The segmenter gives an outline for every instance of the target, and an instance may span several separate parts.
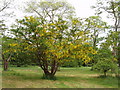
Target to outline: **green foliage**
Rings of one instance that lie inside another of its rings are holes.
[[[115,67],[110,63],[115,62],[112,53],[110,49],[108,49],[108,46],[119,43],[112,39],[118,38],[118,33],[114,32],[110,32],[112,33],[107,36],[110,37],[106,39],[106,43],[103,44],[102,49],[97,49],[97,45],[100,41],[104,39],[103,37],[99,38],[100,33],[105,31],[105,29],[108,29],[107,23],[101,20],[102,18],[98,16],[92,16],[88,18],[82,19],[74,17],[74,8],[69,5],[68,3],[60,1],[49,1],[45,0],[47,1],[42,1],[37,3],[33,2],[30,4],[28,4],[27,11],[35,14],[36,15],[34,16],[27,16],[20,20],[17,20],[17,25],[13,26],[11,30],[12,34],[14,37],[8,39],[4,38],[2,39],[5,39],[3,43],[3,53],[7,59],[10,53],[11,55],[12,53],[11,63],[10,61],[11,64],[19,66],[28,64],[35,63],[40,66],[43,70],[43,71],[48,73],[48,77],[45,76],[45,78],[51,78],[50,74],[55,74],[58,66],[72,67],[84,65],[87,65],[88,62],[91,67],[90,63],[91,64],[96,64],[94,67],[99,70],[106,72],[115,68]],[[107,65],[108,61],[110,65]],[[36,16],[37,13],[38,16]]]
[[[30,55],[30,52],[26,52],[24,48],[25,46],[22,42],[22,44],[16,40],[15,39],[4,36],[2,39],[3,40],[2,47],[2,54],[4,57],[4,59],[8,59],[11,54],[10,63],[10,64],[19,66],[27,64],[27,65],[31,63],[32,61],[30,60],[34,59],[32,55]]]
[[[103,47],[99,49],[98,50],[98,57],[103,58],[108,58],[112,59],[113,58],[112,53],[112,51],[107,47]]]
[[[14,46],[17,45],[13,43],[17,42],[15,40],[5,36],[3,36],[2,39],[2,56],[4,56],[4,59],[8,59],[8,58],[11,54],[12,56],[15,51],[16,53],[16,48]],[[10,45],[13,44],[15,45],[13,46]],[[2,58],[3,60],[3,57]]]
[[[107,14],[108,17],[113,19],[113,25],[109,26],[112,28],[109,29],[110,31],[107,36],[106,41],[104,44],[105,46],[110,47],[112,48],[112,52],[115,58],[116,56],[117,60],[119,56],[118,53],[120,51],[118,51],[119,35],[120,34],[119,29],[119,23],[120,19],[119,14],[119,10],[120,4],[119,0],[97,0],[96,6],[93,8],[96,8],[96,14],[99,15],[103,13],[101,12],[105,12],[103,11],[107,12],[108,16]]]
[[[75,59],[77,60],[70,60],[66,61],[60,65],[63,67],[81,67],[83,64],[85,62],[80,59]]]
[[[101,48],[97,49],[97,54],[93,55],[91,55],[92,59],[92,62],[90,63],[96,64],[101,58],[112,59],[115,61],[114,59],[115,59],[112,54],[112,52],[109,48],[104,46],[105,47],[101,46]]]
[[[51,67],[52,73],[54,70],[54,73],[56,72],[55,70],[57,70],[56,65],[63,63],[65,61],[77,60],[77,59],[81,60],[86,63],[87,63],[91,60],[89,56],[90,52],[91,54],[95,54],[97,52],[87,43],[88,37],[84,35],[88,34],[83,32],[85,31],[79,31],[79,29],[74,32],[69,38],[70,32],[66,36],[67,31],[72,30],[68,28],[68,24],[66,23],[71,23],[67,21],[62,19],[63,18],[59,18],[58,21],[52,22],[46,22],[46,20],[44,24],[41,20],[38,20],[38,18],[31,16],[29,17],[25,17],[24,19],[16,21],[21,25],[16,29],[12,29],[13,35],[15,35],[15,39],[19,41],[17,47],[17,48],[21,46],[23,47],[21,49],[17,51],[21,57],[22,56],[25,58],[20,60],[28,59],[29,60],[26,56],[24,57],[24,55],[20,55],[21,51],[23,53],[27,52],[26,53],[31,55],[35,55],[35,59],[32,61],[37,60],[35,62],[39,64],[41,66],[43,70],[48,70],[48,67]],[[78,27],[70,27],[74,29]],[[78,23],[77,20],[75,24]],[[44,66],[46,69],[43,69]],[[75,23],[71,24],[74,25],[74,24]],[[15,44],[11,45],[14,46],[14,45]],[[25,50],[27,51],[24,51]],[[29,53],[30,52],[32,53]],[[70,58],[72,59],[69,59]]]
[[[60,66],[64,67],[77,67],[78,65],[78,63],[74,61],[65,61],[67,62],[63,62],[65,63]]]
[[[113,73],[117,73],[117,64],[116,63],[117,61],[112,54],[112,52],[109,48],[108,50],[108,47],[104,47],[99,49],[97,54],[95,55],[93,59],[94,59],[94,62],[93,69],[96,69],[104,73],[104,76],[106,76],[106,74],[110,69]]]
[[[106,74],[109,70],[113,71],[113,69],[116,74],[116,71],[117,67],[115,66],[118,64],[114,63],[111,59],[103,58],[101,58],[93,67],[93,69],[95,69],[104,73],[104,76],[106,76]]]

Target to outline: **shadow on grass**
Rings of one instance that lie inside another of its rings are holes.
[[[117,87],[118,83],[118,79],[116,77],[110,76],[105,77],[103,76],[97,76],[91,77],[87,76],[89,77],[75,76],[77,75],[73,76],[69,76],[71,75],[65,76],[63,73],[62,75],[58,75],[54,76],[56,77],[56,80],[52,80],[53,82],[56,81],[65,82],[63,81],[68,82],[69,82],[73,84],[79,82],[77,83],[81,82],[85,82],[89,84],[89,83],[92,84],[96,84],[101,85],[107,87]],[[4,78],[13,80],[15,79],[19,81],[20,79],[20,81],[23,80],[33,81],[44,80],[50,80],[48,79],[42,79],[43,73],[30,73],[32,74],[25,72],[23,73],[11,70],[9,71],[3,72],[2,75],[3,73],[3,78],[6,77]]]
[[[89,84],[90,82],[90,84],[94,84],[97,85],[97,84],[102,86],[109,87],[113,87],[118,88],[118,78],[117,77],[108,75],[109,76],[105,77],[101,75],[99,76],[88,77],[84,77],[78,76],[80,77],[74,76],[76,77],[70,76],[57,76],[57,80],[62,81],[75,82],[85,82]]]
[[[94,78],[118,78],[116,77],[111,75],[103,76],[105,75],[100,75]]]
[[[111,85],[110,83],[114,83],[117,84],[118,78],[111,76],[104,77],[103,75],[90,77],[89,76],[87,77],[75,76],[71,76],[67,75],[69,76],[61,75],[57,75],[54,77],[56,77],[55,81],[66,81],[70,82],[74,81],[85,80],[92,83],[92,82],[95,83],[93,82],[98,83],[96,82],[103,84],[109,83]],[[6,78],[12,79],[12,76],[17,77],[17,79],[28,80],[51,80],[49,79],[44,79],[43,77],[43,73],[31,73],[31,74],[26,72],[22,73],[12,70],[8,71],[4,71],[2,74],[3,77],[8,77]],[[110,82],[111,81],[113,82]]]
[[[2,75],[4,79],[4,77],[6,77],[10,79],[12,79],[13,76],[18,78],[19,80],[19,78],[23,80],[54,80],[52,79],[43,78],[43,73],[33,73],[29,74],[29,72],[27,75],[27,72],[22,73],[12,70],[8,70],[10,71],[3,71]],[[62,77],[62,75],[60,76],[55,75],[55,77],[54,81],[58,80],[59,81],[69,81],[78,80],[78,77],[80,80],[80,77],[66,76],[63,75]],[[10,77],[12,78],[9,78]]]
[[[13,70],[8,70],[10,71],[3,71],[2,75],[3,79],[5,77],[7,77],[10,79],[13,79],[8,77],[10,77],[12,76],[17,77],[19,78],[17,79],[21,78],[19,79],[28,80],[37,80],[41,79],[42,75],[39,73],[34,73],[30,74],[28,73],[27,75],[27,72],[23,73],[17,72]]]

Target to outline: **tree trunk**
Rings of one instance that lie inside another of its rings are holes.
[[[118,54],[118,59],[119,69],[120,67],[120,43],[119,41],[118,47],[118,51],[117,56]],[[120,38],[120,37],[119,36],[119,38]],[[120,39],[119,40],[120,42]]]
[[[8,69],[8,61],[6,60],[4,60],[4,71],[7,71]]]
[[[49,70],[49,63],[46,58],[45,53],[38,51],[38,53],[36,54],[39,65],[42,69],[44,71],[43,78],[44,79],[54,79],[54,77],[58,67],[58,62],[57,61],[53,59],[53,61],[51,63],[51,70]]]
[[[50,79],[54,80],[55,78],[55,74],[58,68],[58,63],[54,60],[51,65],[51,71],[49,71],[49,68],[44,66],[43,72],[44,70],[44,77],[43,75],[44,79]],[[46,64],[48,63],[43,63]]]
[[[51,70],[49,70],[48,63],[48,62],[44,60],[40,60],[39,64],[42,69],[44,73],[43,75],[43,79],[47,79],[54,80],[55,78],[55,74],[57,70],[58,65],[56,61],[53,61],[51,66]],[[41,65],[41,63],[42,63],[42,64]]]
[[[3,66],[4,64],[4,71],[7,71],[8,69],[8,64],[11,58],[11,54],[12,55],[11,53],[7,59],[5,59],[5,58],[3,54],[2,53],[2,58],[4,62]]]
[[[106,77],[107,76],[106,72],[108,71],[104,70],[104,76]]]
[[[56,74],[50,73],[48,69],[44,69],[43,72],[44,70],[43,79],[47,79],[52,80],[54,79],[54,75]]]

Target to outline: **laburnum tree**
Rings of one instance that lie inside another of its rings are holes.
[[[15,65],[20,66],[21,64],[19,63],[22,63],[27,64],[24,62],[28,62],[26,63],[30,62],[30,59],[32,55],[29,54],[32,53],[27,51],[27,53],[25,56],[26,51],[25,51],[27,46],[29,45],[27,43],[23,43],[22,38],[20,38],[20,36],[15,37],[17,38],[12,38],[15,36],[11,35],[8,35],[10,36],[5,35],[5,31],[2,36],[2,44],[1,42],[2,49],[1,56],[2,54],[3,63],[4,71],[7,71],[9,69],[8,66],[10,63]],[[20,59],[21,58],[23,59]]]
[[[2,55],[3,63],[4,71],[7,71],[8,70],[8,66],[11,59],[11,58],[17,50],[19,48],[16,48],[17,44],[14,40],[8,37],[4,36],[3,38],[2,36]]]
[[[10,52],[8,55],[8,53],[9,51],[12,52],[10,51],[12,50],[6,50],[11,48],[9,48],[10,46],[9,45],[11,41],[12,43],[12,40],[8,40],[8,39],[5,34],[7,33],[8,29],[8,28],[5,23],[6,19],[5,21],[6,15],[8,17],[12,15],[13,15],[13,11],[12,13],[8,12],[7,11],[9,7],[9,9],[13,6],[10,4],[12,4],[14,0],[0,0],[0,18],[1,16],[0,21],[0,39],[1,37],[0,42],[0,46],[1,50],[0,48],[1,52],[0,50],[1,56],[0,54],[2,61],[3,59],[4,64],[3,64],[5,72],[8,68],[8,61],[10,60],[11,56]],[[8,43],[8,47],[7,45]]]
[[[73,28],[71,25],[71,29],[69,28],[68,27],[66,23],[69,23],[61,18],[59,18],[57,19],[59,20],[54,23],[50,23],[44,24],[43,21],[38,18],[36,18],[32,16],[29,17],[25,17],[24,19],[20,20],[18,20],[18,24],[17,28],[13,29],[12,30],[12,31],[15,36],[14,38],[19,39],[21,38],[24,44],[25,43],[29,45],[26,48],[27,51],[31,51],[36,57],[36,61],[42,69],[44,72],[45,77],[49,78],[53,78],[56,72],[59,65],[63,62],[69,60],[73,60],[80,59],[80,58],[86,63],[90,61],[89,53],[95,54],[96,52],[93,48],[88,45],[90,44],[86,42],[88,38],[83,34],[86,34],[82,31],[79,31],[79,29],[74,32],[74,34],[70,35],[71,33],[72,28],[74,31],[75,27]],[[73,21],[71,21],[75,23],[72,23],[73,26],[78,23],[76,22],[78,21]],[[17,37],[20,36],[19,38]]]
[[[68,4],[64,2],[58,1],[41,1],[43,2],[36,3],[32,2],[32,3],[28,5],[27,11],[32,12],[34,16],[30,16],[26,17],[21,20],[17,20],[17,25],[11,29],[11,31],[14,37],[12,38],[18,41],[17,42],[16,49],[22,46],[26,52],[26,54],[34,55],[35,57],[35,59],[33,59],[42,69],[44,73],[44,76],[48,78],[53,78],[56,72],[59,65],[65,61],[75,60],[80,59],[84,62],[86,63],[90,61],[91,59],[89,56],[90,53],[95,54],[96,54],[96,51],[90,46],[88,42],[89,38],[88,39],[87,35],[89,32],[90,31],[84,32],[85,31],[80,28],[81,23],[78,19],[74,17],[74,8],[73,8]]]
[[[3,36],[2,41],[2,55],[3,63],[4,71],[10,70],[9,69],[9,64],[13,65],[17,65],[15,66],[19,67],[23,65],[30,65],[30,64],[35,62],[31,62],[34,60],[32,59],[37,59],[33,56],[35,55],[31,55],[31,50],[28,51],[27,48],[28,50],[28,45],[30,44],[26,43],[23,43],[25,42],[21,40],[23,39],[18,36],[15,38],[11,37]]]

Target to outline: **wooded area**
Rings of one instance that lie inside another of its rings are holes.
[[[26,68],[39,66],[43,72],[43,79],[53,80],[57,80],[56,72],[62,72],[63,68],[76,68],[74,67],[85,68],[90,67],[91,72],[100,71],[106,79],[110,75],[115,78],[119,78],[120,56],[120,2],[117,0],[97,0],[97,4],[91,7],[96,11],[95,15],[87,18],[76,17],[75,8],[68,3],[64,1],[50,0],[46,0],[44,1],[30,1],[24,9],[24,11],[29,15],[17,20],[10,28],[7,27],[4,19],[0,18],[0,33],[1,31],[0,37],[2,38],[2,42],[0,47],[2,51],[1,53],[2,57],[3,77],[4,77],[11,72],[11,68],[15,70],[18,68]],[[0,10],[1,15],[7,14],[3,12],[10,8],[12,2],[8,0],[8,2],[3,0],[1,3]],[[107,17],[113,20],[113,25],[110,25],[102,19],[101,14],[105,12],[109,17]]]

